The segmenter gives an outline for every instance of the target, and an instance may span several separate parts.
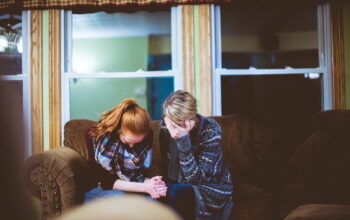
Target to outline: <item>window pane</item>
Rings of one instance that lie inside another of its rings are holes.
[[[73,14],[72,41],[72,71],[77,73],[106,72],[133,72],[141,69],[145,71],[148,70],[169,70],[172,68],[171,59],[171,15],[170,10],[166,11],[146,12],[145,11],[130,13],[108,13],[102,12],[86,14]]]
[[[316,5],[305,4],[283,5],[273,6],[270,4],[263,4],[254,6],[226,7],[221,7],[222,51],[222,68],[245,69],[250,67],[261,68],[284,68],[288,66],[295,68],[310,68],[319,66],[318,50],[317,15],[317,9]]]
[[[266,116],[289,114],[299,115],[303,113],[313,113],[321,110],[322,102],[321,92],[322,86],[322,75],[316,74],[312,74],[307,79],[304,74],[295,74],[291,75],[275,75],[253,76],[222,76],[222,115],[237,114],[244,114]]]
[[[21,14],[0,14],[0,75],[14,75],[22,73],[22,52],[23,48],[22,39],[22,18]]]
[[[165,99],[174,89],[173,77],[153,77],[151,78],[129,78],[107,79],[70,79],[70,119],[79,119],[83,118],[86,119],[97,120],[100,114],[105,111],[110,109],[121,102],[124,98],[134,98],[143,107],[148,110],[152,119],[157,120],[161,118],[162,112],[162,105]]]

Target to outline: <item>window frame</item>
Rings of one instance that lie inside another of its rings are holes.
[[[220,6],[211,5],[212,21],[212,48],[213,54],[212,58],[213,66],[212,75],[213,81],[213,115],[220,116],[222,115],[222,110],[221,77],[224,76],[232,76],[275,75],[300,74],[307,75],[313,73],[317,73],[322,75],[322,95],[321,93],[322,110],[332,109],[332,87],[331,66],[331,60],[329,54],[331,54],[330,15],[330,4],[317,4],[317,16],[318,40],[319,62],[319,66],[314,68],[296,68],[288,67],[284,68],[264,69],[253,68],[245,69],[232,69],[222,68],[221,31],[221,10]]]
[[[30,11],[22,11],[22,40],[23,44],[22,59],[22,73],[14,75],[4,75],[0,76],[0,81],[11,81],[22,82],[22,94],[23,100],[22,98],[23,107],[22,112],[23,116],[24,140],[25,147],[23,152],[25,158],[32,155],[32,147],[31,124],[31,105],[30,72],[30,64],[29,60],[30,50]]]
[[[174,90],[182,89],[182,77],[181,73],[182,59],[181,61],[182,54],[181,47],[182,43],[181,39],[182,29],[182,22],[181,24],[182,13],[181,6],[172,6],[170,11],[171,17],[171,50],[172,68],[171,70],[149,71],[140,70],[132,72],[115,72],[93,73],[74,73],[72,70],[72,11],[62,11],[61,22],[62,27],[61,28],[62,32],[61,59],[61,73],[62,108],[62,138],[63,136],[63,130],[64,124],[70,120],[70,90],[69,85],[70,79],[94,79],[111,78],[115,79],[126,78],[140,78],[163,77],[173,77],[174,83]]]

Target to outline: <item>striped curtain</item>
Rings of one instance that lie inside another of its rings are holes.
[[[232,0],[0,0],[0,10],[12,9],[16,10],[41,9],[69,9],[83,7],[100,8],[128,6],[145,6],[168,5],[191,4],[218,3],[229,2]]]

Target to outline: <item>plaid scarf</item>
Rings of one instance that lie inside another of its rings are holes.
[[[141,142],[136,144],[131,148],[127,145],[123,143],[117,138],[111,138],[108,136],[102,136],[96,141],[94,137],[93,141],[95,160],[105,169],[113,174],[116,174],[121,180],[137,182],[143,182],[145,169],[149,168],[151,164],[152,151],[150,138],[148,136]]]

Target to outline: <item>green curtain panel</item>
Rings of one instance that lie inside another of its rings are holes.
[[[232,0],[0,0],[0,9],[3,10],[9,9],[14,10],[42,9],[69,9],[81,7],[104,8],[109,7],[134,6],[142,6],[165,5],[193,4],[216,3],[230,2]]]

